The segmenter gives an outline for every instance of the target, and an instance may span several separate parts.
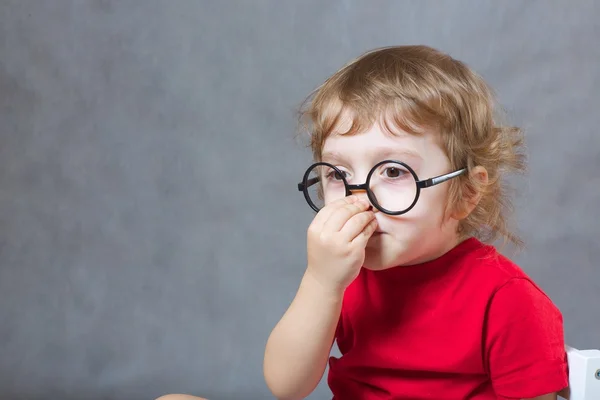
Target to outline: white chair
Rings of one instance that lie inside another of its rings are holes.
[[[580,350],[567,346],[567,350],[569,369],[569,377],[570,395],[569,400],[600,400],[600,350]]]

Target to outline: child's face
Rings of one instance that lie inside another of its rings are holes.
[[[423,189],[415,206],[405,214],[398,216],[387,215],[374,208],[379,229],[370,239],[366,249],[365,268],[379,270],[401,265],[411,265],[431,260],[439,257],[458,243],[457,227],[459,222],[445,213],[447,201],[449,182]],[[365,182],[369,172],[374,165],[383,160],[397,160],[405,162],[414,170],[420,180],[426,179],[451,172],[450,163],[441,146],[437,143],[435,132],[427,132],[421,135],[415,135],[400,131],[393,135],[381,129],[378,123],[365,132],[350,136],[333,133],[326,139],[321,160],[332,164],[346,173],[348,184],[361,184]],[[366,192],[354,192],[358,195],[368,200]],[[344,132],[348,126],[343,124],[339,127],[338,132]]]

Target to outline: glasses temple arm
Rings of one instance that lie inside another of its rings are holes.
[[[298,189],[299,191],[303,191],[311,186],[315,184],[319,181],[319,178],[317,177],[309,179],[306,182],[306,187],[304,183],[305,182],[298,183]]]
[[[435,177],[422,181],[418,181],[417,183],[420,188],[425,188],[437,185],[460,175],[468,170],[464,168],[459,170],[446,174]]]

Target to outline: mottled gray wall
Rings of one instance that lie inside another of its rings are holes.
[[[568,342],[579,347],[600,347],[600,216],[600,44],[600,6],[591,1],[382,1],[2,0],[0,10],[0,399],[150,399],[167,392],[189,392],[220,399],[269,399],[261,371],[264,342],[292,298],[305,265],[305,231],[312,215],[295,186],[311,157],[294,138],[294,110],[309,91],[348,60],[371,48],[394,44],[424,43],[440,48],[472,65],[494,85],[513,122],[526,127],[531,169],[527,179],[519,179],[518,226],[529,247],[516,258],[564,310]],[[311,399],[328,397],[324,381]]]

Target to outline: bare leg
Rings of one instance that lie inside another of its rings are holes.
[[[199,397],[191,396],[192,395],[178,394],[168,394],[170,395],[165,395],[158,398],[155,400],[207,400],[207,399]]]

